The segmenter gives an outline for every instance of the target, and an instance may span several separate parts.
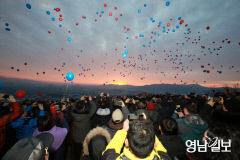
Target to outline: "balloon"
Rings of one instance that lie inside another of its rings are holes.
[[[209,30],[210,28],[210,26],[208,26],[207,25],[206,30]]]
[[[39,93],[36,95],[41,96],[42,96],[42,93]]]
[[[9,26],[9,24],[7,23],[5,23],[5,26]]]
[[[15,67],[11,67],[12,71],[14,68]]]
[[[59,12],[60,10],[60,8],[56,8],[56,12]]]
[[[170,27],[171,24],[169,23],[168,22],[167,27]]]
[[[116,16],[115,21],[118,21],[118,17],[117,18]]]
[[[109,16],[112,16],[112,12],[109,12]]]
[[[71,38],[67,38],[67,41],[70,42],[71,42]]]
[[[144,7],[147,7],[147,4],[144,4]]]
[[[104,3],[104,7],[107,7],[107,5],[108,4]]]
[[[74,74],[72,72],[68,72],[66,75],[66,77],[68,81],[72,81],[74,78]]]
[[[31,5],[28,3],[27,2],[26,7],[29,9],[31,9]]]
[[[10,31],[10,28],[5,28],[6,31]]]
[[[167,1],[166,4],[166,6],[169,6],[170,5],[170,1]]]
[[[0,89],[4,88],[3,87],[3,84],[0,82]]]
[[[24,98],[26,94],[25,91],[21,90],[20,90],[16,92],[16,97],[19,98]]]
[[[141,9],[138,9],[138,13],[141,13]]]
[[[46,14],[49,15],[50,15],[50,11],[46,11]]]

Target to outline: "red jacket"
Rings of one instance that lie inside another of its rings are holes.
[[[5,132],[7,131],[5,131],[7,123],[9,123],[13,121],[14,120],[19,117],[21,108],[20,105],[21,104],[17,102],[13,102],[15,103],[12,103],[12,113],[6,115],[0,118],[0,151],[1,151],[4,145],[5,141]]]

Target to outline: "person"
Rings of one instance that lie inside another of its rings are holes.
[[[111,137],[113,137],[117,131],[123,128],[123,122],[127,119],[129,112],[127,106],[126,107],[124,103],[121,99],[121,101],[117,100],[115,101],[114,102],[114,108],[116,108],[112,113],[112,117],[107,124],[102,127],[106,128],[109,133],[110,133]]]
[[[158,160],[162,159],[166,160],[171,159],[167,154],[167,151],[156,136],[155,136],[153,124],[152,124],[151,120],[147,119],[139,120],[132,120],[129,125],[129,121],[128,119],[124,121],[123,129],[118,131],[108,145],[103,153],[103,160],[118,160],[122,159],[129,160],[138,160],[142,159],[147,160]],[[124,144],[125,141],[125,145],[123,149],[123,152],[121,154],[121,150]]]
[[[179,130],[179,136],[180,134],[182,139],[185,143],[188,140],[201,140],[203,137],[204,132],[207,130],[208,126],[206,122],[201,118],[199,114],[197,114],[197,105],[194,103],[191,102],[183,106],[183,112],[175,112],[177,113],[172,115],[172,116],[177,122]]]
[[[35,130],[33,134],[33,136],[36,136],[42,133],[49,133],[53,135],[54,136],[54,140],[49,150],[52,154],[55,160],[64,160],[65,156],[65,152],[64,145],[63,143],[67,134],[69,130],[68,124],[64,118],[63,114],[58,114],[62,116],[58,118],[61,120],[61,121],[63,128],[59,127],[56,126],[52,116],[49,114],[44,115],[46,116],[42,116],[38,118],[37,128]]]
[[[83,160],[100,160],[102,156],[102,153],[105,149],[107,145],[110,141],[111,140],[111,136],[107,130],[101,127],[97,127],[93,129],[87,134],[87,135],[84,140],[83,145]]]
[[[2,159],[3,160],[48,160],[49,158],[48,148],[50,147],[53,142],[54,136],[49,133],[42,133],[35,137],[30,137],[24,138],[20,140],[6,153]]]
[[[159,130],[158,134],[157,135],[159,139],[167,150],[169,155],[172,159],[186,159],[186,148],[184,143],[181,138],[178,134],[178,126],[176,120],[170,117],[163,117],[165,118],[160,118],[158,122]]]
[[[98,107],[96,111],[96,112],[92,118],[92,128],[94,128],[98,126],[103,126],[111,119],[111,115],[110,104],[109,95],[105,95],[101,93],[100,96],[100,98],[98,102]]]
[[[80,157],[82,153],[82,144],[86,135],[91,129],[91,118],[96,111],[96,104],[92,101],[92,97],[91,96],[87,97],[88,96],[84,96],[79,100],[81,101],[76,102],[76,104],[72,111],[72,116],[73,120],[72,125],[72,135],[73,143],[71,148],[72,150],[72,159],[80,159]]]
[[[37,123],[38,117],[34,116],[36,115],[31,115],[32,106],[27,106],[24,111],[25,112],[21,115],[22,116],[11,123],[11,127],[15,129],[16,131],[16,136],[17,140],[19,140],[23,138],[30,137],[31,137],[33,133],[37,126]],[[45,113],[43,109],[43,105],[42,104],[38,104],[38,107],[40,111],[39,114],[39,116],[44,116]]]
[[[17,118],[18,118],[21,113],[21,107],[19,102],[16,102],[15,98],[11,95],[6,99],[11,103],[10,106],[10,110],[13,110],[9,113],[4,115],[0,118],[0,151],[1,153],[0,158],[4,152],[3,150],[5,142],[6,132],[6,126],[16,119]],[[0,94],[0,101],[4,100],[4,94]]]

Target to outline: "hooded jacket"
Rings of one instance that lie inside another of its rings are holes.
[[[185,117],[177,119],[173,116],[174,120],[175,118],[178,124],[179,132],[183,141],[186,142],[188,140],[199,140],[201,141],[203,137],[205,131],[207,130],[208,126],[206,122],[202,120],[202,118],[197,114],[193,114],[189,113],[191,114],[185,115]]]
[[[111,137],[108,131],[105,129],[101,127],[96,127],[89,132],[85,138],[85,139],[83,143],[83,154],[86,158],[86,156],[93,157],[93,159],[97,159],[98,156],[101,155],[102,151],[106,148],[106,145],[103,143],[102,142],[103,140],[95,137],[100,136],[104,137],[104,138],[108,145],[109,141],[110,143]],[[91,156],[90,154],[89,147],[93,152]],[[90,144],[91,140],[93,142]]]
[[[123,129],[118,131],[117,132],[113,138],[107,146],[105,151],[103,153],[103,160],[123,160],[121,159],[128,160],[162,160],[160,159],[166,160],[170,160],[171,158],[167,155],[167,151],[161,143],[157,137],[155,137],[155,140],[157,144],[157,147],[152,151],[148,157],[142,159],[135,157],[133,153],[132,154],[128,147],[125,146],[122,153],[121,154],[121,150],[124,144],[124,142],[127,136],[127,132]]]
[[[96,104],[94,102],[90,102],[90,108],[89,113],[84,113],[80,114],[72,112],[73,121],[72,128],[72,136],[75,143],[81,143],[83,142],[85,137],[90,130],[91,128],[91,118],[95,112],[97,107],[96,108]]]

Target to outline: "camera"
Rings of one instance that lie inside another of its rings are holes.
[[[175,111],[178,112],[183,112],[183,111],[180,105],[176,105],[176,107]]]
[[[140,115],[134,114],[128,114],[128,119],[129,121],[136,120],[140,120],[144,119],[143,115],[141,113]]]
[[[213,97],[213,101],[217,103],[221,101],[221,98],[219,97]]]
[[[9,97],[9,95],[4,95],[3,97],[4,99],[8,99]]]

